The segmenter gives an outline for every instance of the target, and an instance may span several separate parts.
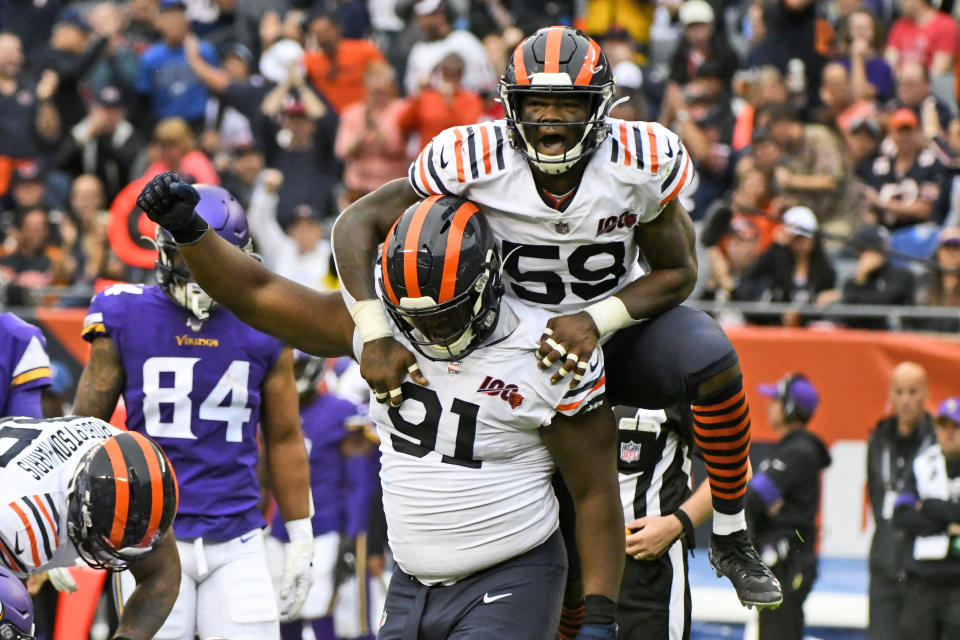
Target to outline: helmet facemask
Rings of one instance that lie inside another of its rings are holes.
[[[501,81],[498,91],[504,107],[512,146],[525,155],[529,162],[545,174],[561,174],[571,169],[577,162],[593,153],[606,137],[609,131],[605,119],[614,101],[614,86],[612,82],[601,86],[575,86],[568,84],[535,84],[538,80],[537,75],[544,76],[553,74],[535,74],[531,85],[511,85]],[[568,96],[583,96],[588,103],[586,120],[579,122],[535,122],[522,120],[522,105],[524,98],[531,95]],[[577,142],[562,154],[552,155],[541,154],[536,148],[536,128],[547,127],[577,127],[583,130]],[[568,82],[566,74],[555,74]]]
[[[161,227],[157,227],[156,235],[154,241],[158,251],[158,257],[155,263],[155,278],[162,289],[172,301],[191,312],[201,322],[207,320],[212,312],[218,305],[194,280],[175,242]],[[258,255],[253,252],[252,239],[241,249],[246,253],[259,259]]]
[[[503,289],[500,279],[500,259],[496,251],[490,250],[480,273],[464,292],[439,305],[431,295],[417,298],[402,297],[399,305],[392,302],[384,294],[384,303],[396,325],[419,353],[433,361],[454,361],[463,359],[477,348],[495,327]]]

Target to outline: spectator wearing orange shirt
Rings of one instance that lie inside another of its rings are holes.
[[[482,117],[484,106],[483,101],[479,95],[464,88],[461,84],[465,65],[463,59],[458,54],[449,54],[443,58],[438,66],[439,78],[435,86],[427,86],[408,100],[406,106],[399,119],[399,127],[406,132],[416,132],[419,137],[421,150],[438,134],[449,127],[476,123]]]
[[[396,77],[392,68],[386,63],[369,67],[365,74],[366,99],[346,107],[342,113],[334,145],[334,153],[344,164],[343,178],[346,188],[343,206],[347,205],[392,179],[404,177],[409,163],[406,151],[407,134],[398,126],[399,117],[404,110],[404,102],[397,97]]]
[[[332,15],[323,12],[314,14],[309,24],[309,37],[316,41],[316,49],[309,51],[304,57],[304,62],[310,81],[322,94],[338,114],[343,112],[344,108],[350,104],[363,101],[365,97],[364,76],[371,65],[385,63],[385,58],[375,44],[367,40],[342,38],[340,27]]]

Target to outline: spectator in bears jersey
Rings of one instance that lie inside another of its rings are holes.
[[[768,458],[759,464],[749,484],[747,503],[752,532],[762,559],[779,578],[784,590],[784,603],[778,608],[759,612],[759,640],[802,640],[804,633],[803,604],[817,576],[817,529],[816,518],[820,503],[820,472],[832,462],[826,446],[818,436],[806,429],[819,404],[819,395],[812,383],[802,374],[788,374],[777,383],[759,385],[759,393],[771,399],[768,414],[771,426],[778,439]]]
[[[911,109],[901,108],[889,116],[888,127],[895,149],[876,158],[872,166],[867,189],[863,190],[869,207],[868,220],[882,225],[891,231],[926,222],[941,222],[944,214],[941,197],[946,181],[945,172],[933,152],[926,145],[917,116]]]

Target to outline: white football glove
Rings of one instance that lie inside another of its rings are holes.
[[[280,615],[281,622],[288,622],[294,619],[306,599],[313,581],[312,568],[314,545],[312,526],[310,518],[304,518],[284,523],[291,541],[285,545],[285,563],[283,577],[278,591]]]
[[[48,579],[55,589],[59,592],[63,592],[72,593],[77,591],[78,587],[68,568],[53,568],[48,571]]]

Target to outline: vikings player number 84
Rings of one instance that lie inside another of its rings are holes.
[[[146,432],[153,437],[197,439],[191,429],[192,403],[190,396],[193,388],[194,369],[201,359],[193,357],[151,357],[143,362],[143,412]],[[233,360],[199,407],[198,417],[202,420],[226,423],[226,442],[241,442],[243,437],[243,426],[250,420],[252,411],[247,405],[249,384],[250,363],[242,360]]]

